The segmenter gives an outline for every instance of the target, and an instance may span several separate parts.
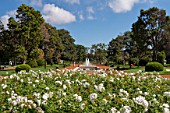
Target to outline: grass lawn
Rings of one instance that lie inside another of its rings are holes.
[[[12,74],[16,72],[13,70],[0,70],[0,75],[4,76],[11,75]]]
[[[163,70],[165,71],[160,71],[159,74],[162,75],[170,75],[170,71]]]
[[[50,69],[56,69],[56,65],[52,65],[51,67],[51,65],[47,65],[46,68],[46,70],[44,66],[37,67],[33,68],[31,68],[31,70],[36,71],[41,70],[42,71],[46,71]]]
[[[31,70],[36,71],[41,70],[42,71],[46,71],[50,69],[56,69],[56,66],[60,68],[63,68],[64,67],[63,64],[58,64],[56,65],[55,63],[54,65],[50,66],[52,65],[47,65],[46,68],[46,70],[44,66],[37,67],[35,68],[31,68]],[[15,70],[0,70],[0,75],[5,76],[11,75],[11,74],[15,73]]]
[[[142,70],[142,72],[145,72],[145,67],[143,66],[133,66],[131,69],[129,65],[119,65],[119,69],[117,69],[117,66],[112,67],[115,69],[124,71],[130,73],[135,73],[139,71],[140,70]],[[170,75],[170,67],[169,65],[166,65],[164,68],[164,70],[159,72],[159,74],[164,75]],[[168,69],[169,71],[165,71]],[[151,73],[153,72],[149,72],[147,73]]]
[[[140,70],[142,70],[144,72],[145,71],[145,67],[137,66],[133,66],[132,68],[128,68],[123,71],[128,72],[135,73],[138,72]]]
[[[142,70],[142,72],[145,72],[145,67],[137,66],[133,66],[135,67],[125,69],[124,71],[126,72],[135,73],[139,71],[140,70]],[[169,68],[165,67],[167,68],[164,68],[164,70],[159,72],[159,74],[164,75],[170,75],[170,71],[167,71],[165,70],[168,69],[170,70],[170,66]],[[148,73],[150,73],[149,71]],[[151,71],[151,73],[152,73],[152,72]]]
[[[122,64],[120,67],[120,70],[122,70],[126,72],[133,73],[135,73],[139,71],[139,70],[143,70],[141,71],[145,72],[145,67],[138,66],[134,66],[131,68],[130,69],[128,65],[123,66]],[[60,68],[63,68],[65,66],[62,64],[56,64],[58,65],[53,64],[55,65],[50,66],[52,65],[47,65],[46,68],[46,70],[44,66],[37,67],[35,68],[31,68],[31,70],[38,71],[38,70],[45,71],[46,71],[50,69],[56,69],[56,66]],[[5,76],[10,75],[16,72],[14,71],[16,70],[0,70],[0,75]],[[170,75],[170,71],[167,71],[165,70],[168,69],[170,70],[170,67],[168,67],[164,68],[164,71],[162,71],[158,72],[162,75]],[[116,70],[116,67],[115,68]]]

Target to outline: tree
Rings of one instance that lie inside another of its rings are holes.
[[[1,21],[0,19],[0,31],[1,33],[4,29],[4,26],[2,22]]]
[[[159,9],[155,7],[154,7],[147,10],[141,10],[140,12],[140,16],[138,17],[138,21],[134,24],[132,30],[133,28],[134,36],[135,38],[139,38],[137,39],[143,41],[141,48],[142,47],[144,46],[143,50],[144,49],[148,47],[148,44],[151,48],[153,52],[153,56],[152,56],[154,61],[158,60],[157,59],[158,52],[162,49],[161,48],[164,44],[164,36],[163,38],[164,27],[166,24],[166,11],[161,9]],[[138,45],[140,44],[139,42]]]
[[[57,31],[56,27],[54,27],[47,23],[43,24],[42,25],[42,31],[44,39],[49,40],[48,47],[50,50],[49,52],[53,52],[48,54],[52,54],[48,56],[48,59],[52,59],[53,61],[51,62],[59,62],[59,60],[61,56],[61,52],[63,51],[64,47],[63,47],[61,38],[59,36],[58,29]]]
[[[137,57],[137,45],[135,41],[133,39],[134,35],[132,31],[129,31],[125,32],[123,36],[124,38],[124,42],[123,43],[125,50],[126,54],[127,52],[129,56],[129,58],[133,58]]]
[[[77,44],[76,47],[76,59],[78,62],[79,64],[80,61],[84,61],[86,57],[86,47],[85,47],[82,45]]]
[[[0,20],[0,66],[1,64],[1,60],[3,57],[2,58],[4,51],[4,47],[3,38],[3,34],[4,26],[2,22]]]
[[[5,31],[7,31],[9,35],[4,38],[7,38],[6,42],[5,40],[6,44],[7,48],[8,46],[7,50],[10,51],[9,58],[12,58],[13,59],[15,64],[16,64],[16,60],[21,60],[22,62],[26,62],[23,60],[26,60],[27,56],[24,55],[27,55],[27,50],[26,52],[25,47],[20,44],[19,43],[19,31],[20,33],[19,23],[16,21],[15,20],[13,17],[10,17],[8,21],[9,21],[8,25],[8,29]],[[22,53],[23,52],[25,53]],[[25,56],[22,56],[23,55]],[[21,57],[18,57],[19,56]]]
[[[42,49],[38,48],[33,49],[30,53],[30,58],[36,59],[36,60],[40,58],[43,58],[44,57],[44,53]]]
[[[22,64],[25,64],[26,62],[27,56],[28,54],[25,48],[26,47],[21,46],[17,46],[17,47],[14,52],[17,56],[14,58],[17,58],[17,60],[21,61]]]
[[[17,13],[16,17],[18,21],[20,30],[19,33],[19,40],[18,40],[20,44],[21,45],[25,47],[27,52],[28,52],[28,54],[30,53],[32,49],[37,48],[40,43],[42,39],[41,28],[40,28],[42,23],[43,25],[44,21],[44,20],[40,12],[38,11],[36,11],[31,7],[24,4],[22,4],[22,5],[18,7]]]
[[[166,58],[166,55],[164,51],[162,51],[158,53],[158,62],[164,65],[164,62]]]
[[[94,60],[97,62],[95,63],[100,63],[100,64],[104,63],[104,65],[107,61],[106,62],[107,57],[106,59],[107,55],[107,48],[106,44],[102,43],[97,43],[99,44],[93,44],[91,48],[91,54],[93,54]]]
[[[124,61],[127,62],[128,61],[131,69],[131,64],[139,64],[137,62],[137,58],[139,61],[138,56],[141,55],[137,52],[140,51],[136,49],[138,49],[137,43],[133,40],[134,35],[132,31],[129,31],[125,32],[123,36],[124,38],[124,43],[123,41],[124,47]]]
[[[109,42],[108,49],[108,60],[114,62],[118,64],[122,64],[123,62],[124,57],[123,59],[124,56],[123,55],[124,50],[123,52],[124,44],[124,37],[120,35],[119,35],[114,39],[113,39]]]
[[[2,42],[3,36],[4,26],[2,22],[1,21],[0,19],[0,50],[2,50],[3,40]]]
[[[146,25],[142,20],[139,16],[138,21],[133,24],[132,25],[132,31],[133,35],[130,35],[133,37],[131,37],[133,42],[132,42],[133,44],[136,48],[136,56],[134,57],[142,57],[146,55],[146,50],[147,52],[149,42],[150,40],[148,38],[147,34],[148,30],[146,29]]]
[[[63,52],[61,54],[61,58],[62,60],[71,61],[75,61],[76,57],[76,53],[75,55],[76,51],[76,47],[74,43],[75,41],[71,36],[69,32],[70,31],[68,31],[64,29],[60,29],[59,31],[58,29],[59,37],[62,41],[62,44],[64,48]]]
[[[17,10],[16,19],[10,16],[9,20],[8,29],[4,29],[4,27],[1,21],[0,22],[0,59],[2,59],[8,61],[9,59],[13,59],[14,61],[18,60],[16,61],[26,62],[25,60],[30,58],[33,57],[31,52],[35,49],[38,48],[38,49],[42,49],[48,45],[48,51],[43,51],[46,52],[46,60],[49,62],[59,62],[60,58],[64,60],[71,61],[75,61],[78,57],[77,50],[76,52],[76,45],[74,44],[75,40],[70,35],[69,31],[63,29],[59,30],[55,29],[57,28],[45,22],[40,12],[35,10],[31,7],[24,4],[20,5]],[[77,48],[78,52],[80,50],[82,53],[79,54],[79,60],[81,60],[80,56],[83,54],[83,45],[82,48],[81,48]]]
[[[164,48],[164,50],[166,54],[166,58],[169,64],[170,62],[170,16],[168,16],[167,19],[167,23],[164,29],[165,29],[164,32],[165,41],[165,45],[163,46]]]

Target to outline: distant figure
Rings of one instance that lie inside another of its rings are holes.
[[[75,66],[75,61],[73,64],[74,68]]]
[[[12,61],[9,61],[9,65],[12,66],[13,65]]]

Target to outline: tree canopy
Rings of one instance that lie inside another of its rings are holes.
[[[39,61],[43,61],[40,59],[45,58],[48,63],[58,63],[62,60],[72,62],[80,62],[84,61],[87,56],[93,61],[97,63],[106,64],[111,62],[117,64],[122,64],[133,59],[138,60],[142,59],[146,59],[163,62],[164,61],[159,59],[165,59],[164,55],[169,62],[170,60],[170,17],[166,15],[166,11],[162,9],[156,7],[150,8],[146,10],[141,10],[136,22],[132,23],[132,29],[129,31],[127,31],[122,34],[115,37],[107,44],[102,43],[94,44],[88,49],[84,46],[79,44],[75,44],[75,39],[71,36],[69,31],[65,29],[58,29],[46,22],[43,18],[41,13],[32,7],[23,4],[18,7],[16,17],[10,17],[8,21],[7,30],[0,20],[0,60],[7,63],[10,59],[16,63],[26,63],[30,60]]]
[[[22,63],[26,63],[30,59],[38,60],[38,56],[32,54],[38,51],[36,50],[44,51],[46,55],[47,56],[43,55],[43,57],[46,57],[47,63],[51,63],[54,62],[59,63],[60,59],[69,61],[82,60],[84,60],[82,58],[78,58],[78,56],[81,57],[82,55],[78,55],[76,54],[77,50],[82,52],[83,55],[85,50],[83,45],[77,45],[74,43],[75,41],[67,30],[63,29],[59,30],[51,25],[45,22],[40,12],[35,10],[33,7],[28,6],[24,4],[22,4],[22,5],[18,7],[16,17],[15,19],[12,17],[9,18],[8,28],[4,30],[4,26],[0,20],[0,59],[4,61],[2,62],[7,62],[10,60],[14,61],[15,63],[19,62]],[[81,47],[82,49],[81,51],[80,48],[76,48],[76,47]]]

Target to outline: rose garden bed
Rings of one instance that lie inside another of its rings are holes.
[[[122,71],[110,71],[107,75],[106,73],[94,74],[89,76],[86,72],[80,71],[76,72],[70,71],[64,71],[57,73],[53,71],[43,72],[39,71],[35,72],[31,70],[29,73],[21,72],[17,74],[13,74],[9,76],[6,76],[0,79],[0,112],[14,112],[18,113],[23,112],[59,112],[57,113],[66,112],[79,112],[88,113],[105,112],[112,113],[119,112],[123,112],[127,113],[132,112],[168,112],[170,104],[170,80],[162,77],[158,75],[147,75],[147,73],[140,73],[136,74],[132,73],[125,73]]]

